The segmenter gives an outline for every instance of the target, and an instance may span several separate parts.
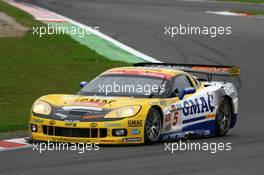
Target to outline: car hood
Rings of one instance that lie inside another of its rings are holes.
[[[146,98],[123,97],[113,97],[93,96],[85,96],[77,95],[57,94],[53,94],[55,95],[50,95],[44,96],[39,99],[47,102],[53,106],[83,106],[88,107],[113,109],[124,106],[131,105],[136,105],[144,103],[147,101],[153,101],[150,99],[146,100]]]
[[[51,95],[44,96],[38,99],[47,102],[52,106],[52,110],[51,114],[47,116],[45,115],[35,114],[36,116],[55,120],[63,120],[61,121],[70,120],[77,120],[83,122],[91,122],[104,121],[121,120],[119,119],[108,119],[103,117],[111,111],[117,108],[130,105],[143,105],[149,103],[153,101],[157,101],[157,99],[149,99],[147,100],[143,98],[123,97],[112,97],[90,96],[71,95],[63,94],[55,94]]]

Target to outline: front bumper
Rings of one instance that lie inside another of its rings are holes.
[[[45,119],[32,115],[29,124],[29,136],[31,140],[36,141],[64,142],[73,143],[86,143],[109,144],[140,144],[144,143],[144,120],[139,116],[137,116],[116,121],[100,122],[85,122],[65,121]],[[121,129],[126,130],[126,136],[115,136],[114,131]],[[31,128],[32,124],[37,127],[37,131],[33,132]]]

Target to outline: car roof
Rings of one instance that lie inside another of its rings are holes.
[[[110,69],[104,72],[103,74],[118,74],[135,75],[141,75],[163,77],[165,76],[168,79],[170,79],[175,76],[179,74],[186,74],[186,72],[180,70],[174,69],[159,68],[153,67],[120,67],[116,68]]]

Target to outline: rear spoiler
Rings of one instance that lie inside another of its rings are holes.
[[[202,74],[206,74],[209,82],[210,80],[211,82],[213,74],[214,75],[223,76],[239,76],[240,74],[240,67],[238,66],[232,66],[216,65],[212,65],[192,64],[187,64],[167,63],[156,63],[144,62],[142,63],[137,63],[133,65],[136,67],[148,67],[159,68],[174,69],[181,70],[186,72]]]

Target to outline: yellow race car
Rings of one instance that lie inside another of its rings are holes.
[[[232,83],[212,81],[212,74],[234,76],[239,75],[239,67],[231,66],[219,66],[180,64],[157,63],[139,63],[131,67],[123,67],[111,69],[104,72],[88,83],[84,81],[80,83],[81,89],[78,93],[73,95],[65,94],[54,94],[43,96],[36,100],[32,107],[29,123],[30,140],[38,141],[111,144],[128,144],[152,143],[164,140],[172,140],[219,135],[225,135],[229,129],[234,127],[236,122],[237,116],[238,100],[236,88]],[[193,75],[197,73],[207,74],[208,80],[200,79]]]

